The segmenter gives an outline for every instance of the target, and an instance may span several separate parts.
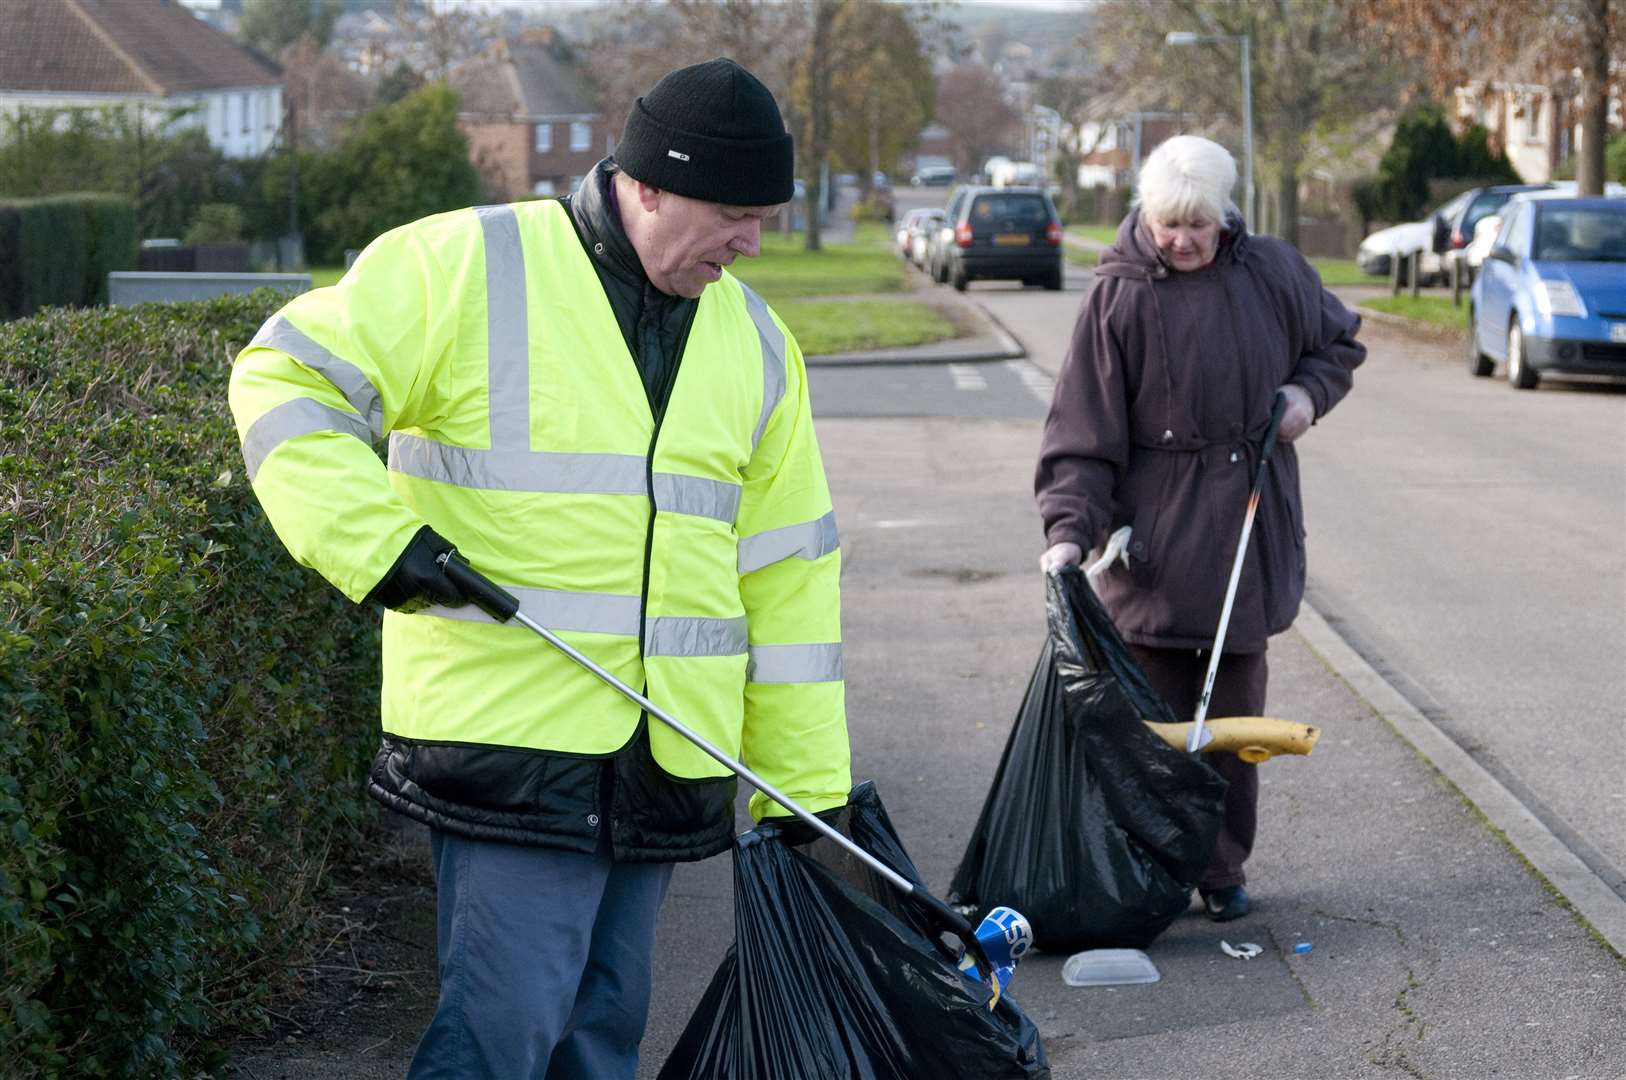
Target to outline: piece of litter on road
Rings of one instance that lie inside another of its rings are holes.
[[[1307,953],[1311,951],[1313,947],[1312,943],[1306,942],[1299,942],[1294,945],[1294,953]]]
[[[1222,940],[1220,944],[1223,951],[1231,957],[1241,959],[1251,959],[1262,953],[1263,949],[1260,945],[1252,943],[1242,943],[1234,947],[1226,941]]]
[[[1081,951],[1070,956],[1063,966],[1062,975],[1064,983],[1074,987],[1127,985],[1157,982],[1160,978],[1159,972],[1148,956],[1142,950],[1127,948],[1104,948]]]

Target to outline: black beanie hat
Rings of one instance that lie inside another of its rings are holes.
[[[755,76],[730,59],[721,58],[672,71],[632,105],[614,155],[619,168],[638,181],[691,198],[739,206],[763,206],[789,202],[793,193],[793,145],[772,94]]]

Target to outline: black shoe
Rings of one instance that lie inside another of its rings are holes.
[[[1242,884],[1220,888],[1212,891],[1200,890],[1206,912],[1211,920],[1217,922],[1226,922],[1241,918],[1249,913],[1251,904],[1247,893]]]

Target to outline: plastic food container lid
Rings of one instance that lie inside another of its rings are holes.
[[[1070,956],[1064,964],[1061,977],[1067,985],[1076,987],[1142,984],[1160,981],[1160,973],[1145,953],[1138,949],[1108,948],[1081,951]]]

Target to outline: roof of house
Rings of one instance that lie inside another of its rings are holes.
[[[600,111],[593,93],[570,57],[552,38],[534,33],[503,41],[480,56],[452,70],[449,82],[463,95],[462,112],[467,113],[525,116],[594,115]]]
[[[211,89],[275,85],[282,81],[276,65],[231,40],[173,0],[5,0],[0,5],[0,90],[169,96]]]

